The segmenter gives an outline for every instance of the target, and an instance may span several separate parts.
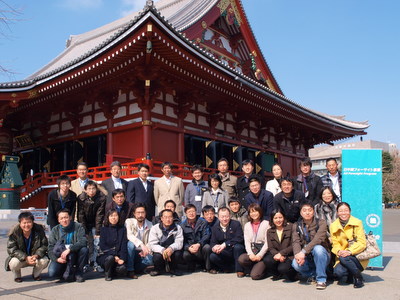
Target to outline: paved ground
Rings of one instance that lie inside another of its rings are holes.
[[[11,273],[0,269],[0,295],[2,299],[84,299],[90,297],[94,299],[192,299],[247,299],[251,297],[261,299],[314,299],[322,297],[326,300],[354,299],[400,299],[400,210],[384,210],[384,269],[370,270],[363,271],[366,284],[362,289],[355,289],[351,286],[341,286],[336,283],[330,284],[325,291],[317,291],[314,286],[307,286],[297,282],[293,283],[281,281],[274,282],[269,278],[259,281],[253,281],[249,278],[238,279],[234,274],[223,274],[213,275],[202,273],[198,273],[172,278],[168,276],[151,277],[147,275],[141,277],[137,280],[119,279],[107,282],[97,273],[89,274],[85,283],[58,284],[45,278],[40,282],[33,282],[30,278],[30,269],[23,269],[24,282],[18,284],[13,281]],[[0,263],[4,262],[6,255],[6,232],[13,222],[7,221],[0,221]]]

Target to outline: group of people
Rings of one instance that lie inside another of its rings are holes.
[[[9,256],[6,262],[6,269],[13,271],[15,282],[22,282],[21,268],[33,266],[33,280],[40,280],[42,271],[50,263],[48,270],[49,276],[64,281],[84,282],[84,272],[91,269],[105,273],[105,280],[109,281],[118,276],[127,276],[135,280],[143,272],[155,276],[166,272],[178,276],[182,275],[182,265],[190,272],[200,269],[213,275],[222,272],[235,272],[240,279],[248,275],[255,281],[272,274],[272,280],[286,279],[292,281],[302,277],[309,283],[316,282],[316,289],[325,289],[328,276],[335,277],[343,283],[353,283],[355,288],[363,287],[362,272],[369,261],[359,261],[355,256],[366,248],[365,234],[361,221],[351,215],[350,204],[341,201],[341,176],[335,159],[327,159],[328,173],[321,178],[312,172],[312,162],[307,158],[300,161],[301,174],[294,178],[283,176],[282,166],[275,164],[272,169],[273,179],[266,183],[262,176],[254,174],[254,163],[250,160],[243,161],[242,168],[244,175],[238,178],[228,173],[228,161],[223,158],[218,162],[218,173],[209,175],[208,182],[203,180],[204,175],[202,167],[196,165],[191,168],[193,179],[184,189],[182,179],[172,174],[172,165],[166,161],[161,167],[164,175],[153,183],[148,179],[150,168],[145,164],[138,165],[138,178],[128,182],[121,178],[121,165],[118,161],[111,164],[111,177],[99,185],[88,177],[88,169],[86,163],[79,163],[77,169],[78,178],[71,182],[68,176],[62,175],[57,180],[58,188],[49,193],[47,222],[51,229],[48,239],[42,226],[35,223],[33,215],[28,212],[20,213],[18,223],[10,232],[7,248]]]

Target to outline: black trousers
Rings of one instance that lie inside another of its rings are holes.
[[[163,257],[162,254],[158,253],[153,253],[153,257],[154,269],[157,271],[165,271],[166,269],[166,262]],[[171,261],[169,262],[168,263],[170,270],[176,270],[179,263],[182,263],[182,251],[180,250],[176,250],[178,251],[174,251],[171,257]]]
[[[292,260],[288,258],[283,262],[280,262],[273,259],[273,255],[269,253],[268,253],[264,256],[263,261],[266,267],[266,270],[276,276],[281,275],[286,275],[289,279],[290,280],[294,280],[296,273],[296,272],[292,266]]]
[[[194,254],[190,253],[187,249],[183,253],[183,259],[185,263],[194,268],[196,263],[198,262],[204,264],[205,269],[208,271],[211,269],[210,256],[211,252],[211,248],[209,244],[207,244],[202,247],[200,247],[198,252]]]

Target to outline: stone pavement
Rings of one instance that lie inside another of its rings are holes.
[[[138,280],[124,279],[116,279],[110,282],[105,282],[101,274],[93,273],[87,274],[86,283],[68,283],[58,284],[48,279],[45,273],[41,282],[34,282],[30,276],[31,269],[27,268],[22,270],[24,282],[18,284],[14,282],[11,272],[6,272],[1,267],[0,274],[0,299],[86,299],[90,298],[95,299],[186,299],[246,299],[250,297],[260,299],[312,299],[321,298],[325,300],[356,299],[383,299],[387,300],[400,299],[400,210],[384,210],[384,269],[365,270],[363,274],[366,284],[362,289],[355,289],[351,286],[340,286],[336,282],[329,285],[325,291],[317,291],[313,285],[308,286],[297,282],[273,281],[269,278],[258,281],[252,281],[249,277],[238,279],[235,274],[221,274],[213,275],[199,272],[179,277],[162,276],[154,277],[147,275],[141,276]],[[6,232],[14,222],[6,221],[0,221],[0,261],[3,265],[6,256]]]

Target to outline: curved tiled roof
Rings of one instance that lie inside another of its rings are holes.
[[[133,13],[110,23],[90,31],[77,35],[73,35],[68,39],[66,49],[59,55],[45,66],[24,80],[0,84],[0,89],[4,90],[16,88],[23,90],[31,88],[36,84],[73,67],[80,63],[87,58],[111,44],[116,39],[122,35],[136,24],[139,18],[149,11],[151,7],[147,7],[142,11]],[[198,20],[208,12],[219,0],[160,0],[154,4],[156,14],[157,13],[167,22],[178,35],[199,52],[205,55],[219,65],[219,67],[238,76],[235,77],[255,88],[290,106],[301,110],[318,118],[324,119],[354,130],[363,130],[370,126],[365,122],[355,122],[347,121],[342,117],[335,117],[306,108],[246,76],[227,66],[183,37],[179,32],[187,28]]]

